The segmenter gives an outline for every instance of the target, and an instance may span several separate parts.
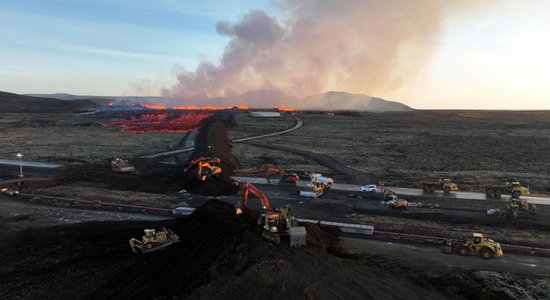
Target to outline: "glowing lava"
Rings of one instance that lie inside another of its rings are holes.
[[[110,122],[105,124],[108,126],[121,126],[123,132],[189,132],[202,127],[205,120],[213,115],[212,113],[160,113],[158,114],[145,114],[140,118]]]
[[[140,105],[142,105],[142,106],[150,109],[159,110],[165,110],[166,108],[166,106],[162,105],[151,105],[147,103],[144,103]]]
[[[295,112],[297,111],[293,108],[287,107],[283,107],[275,106],[275,110],[276,109],[281,112]]]

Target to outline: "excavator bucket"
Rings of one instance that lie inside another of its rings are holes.
[[[288,233],[290,241],[290,246],[293,247],[305,246],[306,244],[307,232],[305,227],[301,226],[296,226],[298,227],[293,227],[289,228]]]

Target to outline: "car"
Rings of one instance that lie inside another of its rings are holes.
[[[377,186],[373,184],[371,184],[367,185],[361,186],[361,191],[364,192],[376,192],[377,188]]]

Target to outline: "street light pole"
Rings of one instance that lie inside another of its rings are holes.
[[[20,163],[20,174],[17,176],[20,178],[24,178],[23,172],[22,159],[23,155],[19,153],[16,155],[19,157]]]

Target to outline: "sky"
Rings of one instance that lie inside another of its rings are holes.
[[[231,42],[233,33],[220,34],[219,21],[233,22],[234,27],[226,26],[224,30],[234,30],[251,10],[261,10],[282,24],[290,9],[274,1],[256,1],[234,0],[223,1],[145,0],[92,1],[80,0],[32,0],[18,1],[0,0],[0,90],[16,93],[67,93],[85,95],[160,95],[161,89],[178,84],[177,76],[184,70],[195,70],[203,62],[219,63]],[[550,109],[550,2],[534,0],[523,1],[509,0],[505,1],[491,1],[482,8],[455,14],[442,14],[441,26],[436,33],[430,32],[430,42],[425,44],[419,39],[407,42],[408,56],[420,52],[425,57],[419,65],[397,85],[380,89],[371,83],[363,86],[352,85],[350,91],[402,102],[416,108],[443,109]],[[296,8],[291,16],[299,19],[301,11]],[[382,15],[393,9],[379,10]],[[351,86],[343,84],[328,87]]]

